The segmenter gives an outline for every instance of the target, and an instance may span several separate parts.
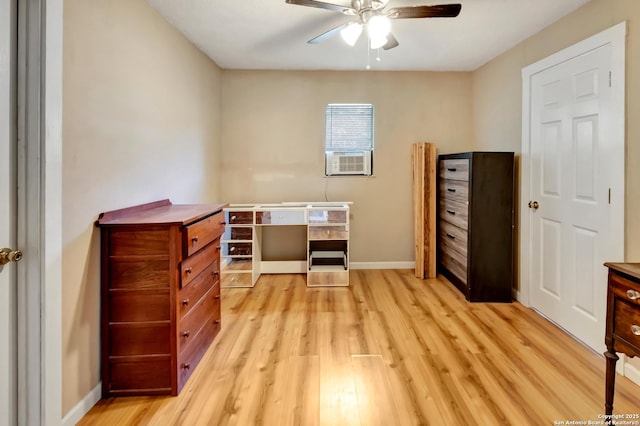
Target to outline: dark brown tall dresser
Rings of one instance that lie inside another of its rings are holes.
[[[224,228],[223,205],[179,205],[164,200],[100,214],[97,224],[101,231],[101,368],[103,397],[133,395],[177,395],[221,328],[220,291],[220,237]]]
[[[439,175],[439,212],[438,255],[440,271],[472,302],[511,302],[514,270],[514,154],[510,152],[468,152],[455,154],[440,155],[438,159]]]

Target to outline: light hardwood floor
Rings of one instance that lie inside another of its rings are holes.
[[[222,289],[222,330],[178,397],[127,397],[102,400],[78,423],[82,425],[404,425],[554,425],[554,421],[598,421],[604,406],[604,357],[589,350],[536,313],[515,302],[511,304],[468,304],[446,279],[419,280],[413,277],[413,270],[352,270],[350,288],[306,288],[303,275],[263,275],[254,289]],[[640,387],[618,375],[613,412],[633,415],[640,412]]]

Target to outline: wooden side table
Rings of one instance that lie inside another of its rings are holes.
[[[604,263],[609,268],[608,279],[606,328],[605,341],[608,350],[604,353],[606,360],[605,415],[612,415],[615,384],[615,366],[618,359],[616,352],[623,353],[628,356],[633,357],[640,354],[640,263]]]

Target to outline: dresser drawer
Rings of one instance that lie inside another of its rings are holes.
[[[468,205],[458,202],[445,199],[441,199],[439,209],[440,219],[466,230],[468,229]]]
[[[219,244],[219,240],[216,240],[192,256],[184,260],[181,264],[181,288],[186,286],[208,267],[218,259],[218,252],[220,248]]]
[[[615,305],[614,328],[614,334],[615,336],[623,339],[635,347],[635,351],[640,351],[640,306],[618,298]]]
[[[177,331],[178,350],[180,351],[192,342],[196,340],[199,330],[203,327],[204,323],[214,312],[219,311],[220,287],[216,285],[209,290],[201,299],[197,301],[194,307],[178,322]]]
[[[234,240],[242,240],[251,241],[253,237],[253,227],[246,227],[236,226],[234,227],[229,227],[229,234],[227,239]]]
[[[190,256],[209,244],[221,235],[224,231],[224,214],[220,212],[187,226],[185,228],[183,246],[185,256]]]
[[[442,179],[439,184],[440,196],[445,199],[464,203],[468,203],[469,194],[468,189],[469,189],[469,185],[467,181],[454,180],[446,179]]]
[[[440,256],[440,261],[441,265],[458,278],[462,283],[467,284],[467,259],[454,251],[455,250],[445,250],[441,249]]]
[[[178,388],[181,389],[184,385],[208,348],[210,343],[219,332],[221,328],[220,311],[218,302],[217,312],[215,308],[202,327],[196,333],[192,342],[181,350],[178,354]]]
[[[269,225],[306,225],[306,216],[304,210],[285,210],[273,209],[275,210],[256,211],[256,224]]]
[[[640,284],[631,281],[621,276],[615,274],[611,274],[609,281],[609,286],[612,291],[619,297],[637,306],[640,306]]]
[[[347,223],[347,210],[316,209],[310,209],[309,212],[309,224],[322,224],[343,223]]]
[[[227,224],[253,224],[254,219],[253,218],[253,211],[227,211],[228,219]]]
[[[348,240],[348,230],[347,225],[331,226],[308,226],[308,240]]]
[[[248,242],[244,243],[245,242],[230,242],[228,243],[223,243],[224,245],[222,251],[222,256],[252,256],[252,243]]]
[[[219,273],[218,262],[217,260],[210,265],[200,274],[189,283],[189,285],[179,290],[178,297],[178,318],[184,317],[198,302],[205,293],[215,285],[219,284]]]
[[[464,260],[466,266],[468,234],[467,231],[463,229],[444,221],[440,221],[440,241],[442,250],[446,252],[456,251]]]
[[[439,164],[439,174],[440,178],[454,180],[469,181],[469,159],[447,159],[445,160],[441,160]]]

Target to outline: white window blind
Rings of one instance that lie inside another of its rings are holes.
[[[329,104],[326,109],[326,130],[325,151],[373,151],[373,126],[374,110],[372,104]]]

